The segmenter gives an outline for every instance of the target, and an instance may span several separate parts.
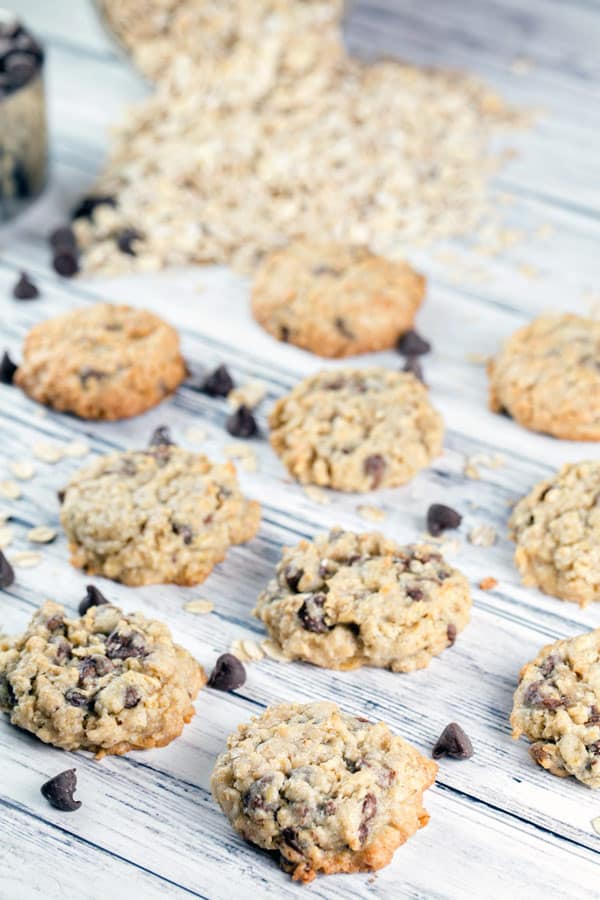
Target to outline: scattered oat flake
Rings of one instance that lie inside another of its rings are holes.
[[[489,359],[489,356],[485,354],[477,352],[468,352],[466,356],[467,361],[473,364],[478,365],[486,365]]]
[[[523,76],[529,74],[533,68],[533,62],[528,57],[517,57],[511,62],[510,69],[512,73],[518,76]]]
[[[48,526],[37,526],[30,530],[27,535],[29,541],[36,543],[50,543],[56,538],[57,534],[56,530]]]
[[[240,661],[245,662],[250,661],[242,646],[242,641],[238,639],[233,641],[230,648],[230,652],[237,657]]]
[[[271,639],[264,639],[260,645],[262,650],[267,657],[280,662],[290,662],[289,657],[284,652],[280,645]]]
[[[223,452],[226,457],[235,459],[238,458],[251,457],[255,455],[253,449],[248,445],[241,442],[234,442],[223,446]]]
[[[591,824],[593,829],[596,833],[600,835],[600,816],[598,816],[591,820]]]
[[[240,464],[243,470],[250,472],[256,472],[258,468],[258,462],[256,456],[251,456],[249,455],[241,459]]]
[[[80,439],[76,439],[71,442],[63,446],[63,451],[65,456],[73,458],[78,458],[83,457],[89,454],[90,450],[89,444],[85,441]]]
[[[250,381],[244,385],[233,389],[227,396],[228,403],[234,409],[242,405],[252,409],[258,406],[265,396],[267,391],[267,387],[265,383],[257,379]]]
[[[20,480],[29,480],[35,475],[35,468],[33,463],[27,460],[23,460],[21,461],[11,461],[8,466],[9,469],[12,475]]]
[[[214,610],[214,604],[212,601],[205,599],[195,599],[184,604],[184,610],[193,614],[202,615],[210,613]]]
[[[12,555],[10,559],[11,564],[20,568],[28,568],[37,566],[42,561],[42,556],[38,553],[31,551],[22,551]]]
[[[361,505],[357,507],[358,514],[363,518],[370,521],[382,521],[386,518],[387,514],[382,508],[370,505]]]
[[[7,526],[0,528],[0,549],[4,549],[12,542],[13,538],[13,532],[12,528]]]
[[[241,648],[249,660],[257,661],[263,658],[264,654],[259,645],[253,640],[245,639],[241,641]]]
[[[187,429],[184,434],[185,439],[193,443],[201,443],[205,441],[207,436],[206,430],[196,426],[192,426]]]
[[[525,263],[519,264],[519,272],[525,277],[530,279],[534,279],[539,278],[540,274],[539,269],[532,265]]]
[[[17,483],[11,480],[0,481],[0,495],[8,499],[16,500],[21,497],[21,491]]]
[[[496,578],[489,576],[482,579],[479,583],[479,588],[485,591],[492,590],[499,584]]]
[[[64,449],[58,445],[45,442],[41,442],[34,445],[33,449],[33,453],[36,458],[42,461],[53,464],[61,460],[64,456]]]
[[[480,523],[472,528],[469,534],[469,540],[473,545],[487,547],[492,546],[496,540],[496,531],[491,525],[484,523]]]
[[[314,502],[325,505],[330,503],[330,498],[326,492],[317,486],[311,485],[306,485],[303,489],[307,497]]]

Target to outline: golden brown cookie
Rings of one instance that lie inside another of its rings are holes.
[[[490,362],[488,369],[490,382],[489,405],[493,412],[506,412],[524,427],[568,440],[600,440],[600,321],[572,314],[550,314],[541,316],[515,332],[508,340],[496,358]]]
[[[134,416],[154,406],[175,390],[185,377],[186,367],[180,352],[178,332],[153,313],[129,307],[102,303],[78,309],[36,325],[26,337],[23,349],[23,360],[15,375],[15,381],[32,399],[61,411],[73,413],[83,418],[112,420]]]
[[[278,340],[291,343],[324,357],[341,357],[393,347],[399,337],[410,329],[425,292],[425,279],[403,261],[395,262],[374,255],[366,249],[334,244],[320,245],[298,242],[267,256],[256,274],[252,294],[252,308],[255,319]]]

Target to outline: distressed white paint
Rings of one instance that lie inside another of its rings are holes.
[[[381,529],[403,541],[420,534],[427,504],[443,499],[465,512],[461,551],[455,558],[474,584],[474,621],[456,644],[425,671],[406,676],[371,670],[343,674],[267,661],[250,666],[248,683],[235,695],[201,692],[194,721],[170,748],[96,762],[83,754],[64,754],[0,723],[0,897],[4,900],[70,897],[103,898],[264,897],[376,898],[581,897],[597,894],[599,841],[590,822],[600,811],[600,797],[575,783],[552,778],[530,762],[524,743],[512,743],[507,720],[518,669],[544,643],[600,624],[598,609],[581,610],[520,586],[505,533],[510,502],[563,461],[599,456],[598,446],[560,442],[526,433],[512,422],[487,412],[484,369],[466,361],[467,352],[493,353],[501,337],[544,308],[587,311],[582,292],[599,287],[600,204],[599,9],[594,3],[504,0],[464,3],[364,0],[356,9],[349,39],[362,52],[376,46],[418,61],[473,69],[517,103],[546,107],[547,112],[532,132],[510,138],[521,154],[500,174],[496,184],[516,197],[507,213],[512,226],[529,232],[549,222],[555,233],[544,241],[530,236],[502,258],[490,261],[472,252],[467,241],[454,241],[451,248],[488,274],[489,280],[456,283],[431,250],[413,254],[430,279],[429,295],[418,324],[436,348],[425,364],[433,400],[443,412],[448,427],[444,456],[406,488],[368,497],[333,496],[330,505],[317,505],[291,482],[264,440],[252,442],[261,463],[258,473],[240,473],[246,491],[263,502],[263,523],[257,540],[233,551],[201,588],[153,587],[134,590],[104,582],[103,589],[126,608],[161,616],[207,668],[235,637],[261,638],[261,629],[248,613],[271,572],[281,546],[339,523],[356,529],[368,527],[355,510],[362,501],[384,505],[388,515]],[[209,797],[211,764],[235,725],[274,701],[332,697],[348,710],[381,716],[427,754],[443,725],[456,718],[472,737],[477,753],[469,762],[442,761],[437,785],[428,796],[431,824],[397,853],[393,864],[377,875],[322,878],[306,889],[291,884],[269,859],[237,839]],[[91,182],[106,147],[105,131],[127,100],[142,96],[147,88],[115,52],[84,2],[23,0],[7,4],[22,12],[49,42],[54,177],[47,197],[14,227],[0,232],[0,334],[16,357],[23,334],[35,321],[100,297],[145,305],[163,314],[181,328],[186,355],[197,368],[227,362],[238,380],[262,377],[270,388],[260,421],[273,399],[322,362],[294,348],[276,343],[253,324],[248,313],[248,284],[222,269],[180,271],[110,282],[64,282],[50,273],[43,235],[60,220],[72,199]],[[38,418],[35,406],[16,390],[0,386],[1,478],[7,477],[5,460],[29,458],[34,442],[86,436],[96,454],[112,448],[143,446],[153,428],[166,422],[180,440],[191,424],[207,429],[206,452],[218,458],[230,437],[223,431],[226,405],[184,388],[165,405],[133,421],[111,424],[86,423],[52,413]],[[21,629],[40,599],[51,595],[74,610],[88,579],[71,568],[63,535],[43,552],[40,568],[19,570],[17,584],[0,595],[0,622],[6,631]],[[81,461],[68,459],[54,466],[42,463],[18,502],[2,501],[17,514],[15,549],[26,549],[26,530],[37,524],[57,525],[56,491]],[[38,792],[41,781],[71,764],[78,767],[82,808],[71,816],[51,810]],[[478,452],[503,453],[507,464],[472,481],[462,475],[465,456]],[[28,269],[44,288],[39,302],[16,304],[9,291],[21,266]],[[500,534],[496,546],[486,549],[469,546],[464,535],[480,520],[493,524]],[[213,614],[196,618],[182,610],[186,600],[200,595],[216,602]],[[510,71],[511,60],[522,55],[533,61],[532,73],[519,77]],[[500,581],[496,591],[483,594],[475,585],[490,574]],[[517,271],[522,262],[537,268],[540,276],[531,281]],[[396,368],[400,359],[390,353],[368,358]]]

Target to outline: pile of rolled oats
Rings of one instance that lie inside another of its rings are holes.
[[[369,246],[373,251],[393,258],[403,256],[409,247],[471,231],[487,210],[487,182],[500,160],[490,152],[490,138],[498,126],[521,122],[519,116],[479,82],[463,74],[429,70],[389,61],[366,65],[347,56],[341,38],[342,0],[129,0],[103,0],[105,15],[142,70],[157,81],[155,93],[128,113],[95,192],[116,197],[116,206],[105,203],[74,223],[86,270],[115,274],[132,268],[148,272],[170,264],[229,263],[242,272],[250,272],[264,253],[295,237],[325,238]],[[127,228],[140,233],[132,253],[119,250],[118,237]]]

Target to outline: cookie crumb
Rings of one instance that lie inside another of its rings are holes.
[[[357,511],[362,518],[371,521],[382,521],[387,517],[387,513],[382,508],[370,505],[361,505],[357,507]]]
[[[479,583],[479,589],[486,591],[492,590],[499,584],[496,578],[489,576],[482,579]]]
[[[184,610],[193,614],[202,615],[211,613],[214,609],[214,604],[212,601],[205,599],[195,599],[184,604]]]
[[[496,542],[496,531],[491,525],[484,523],[480,523],[472,528],[469,534],[469,540],[474,546],[490,547]]]

